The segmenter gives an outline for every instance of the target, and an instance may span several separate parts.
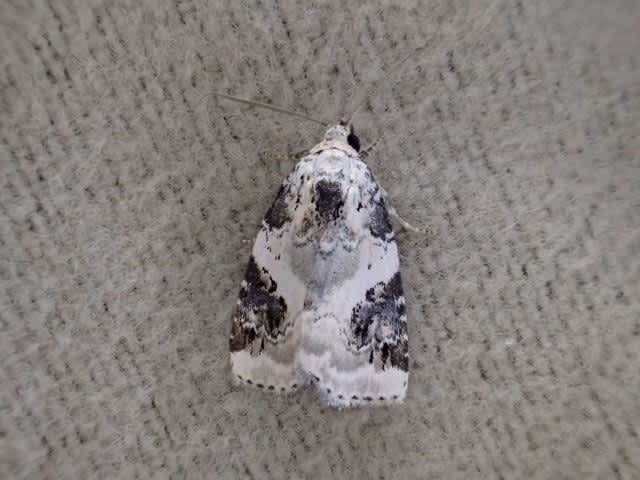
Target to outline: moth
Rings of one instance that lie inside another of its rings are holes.
[[[232,374],[235,382],[274,392],[291,392],[307,386],[314,388],[328,404],[337,407],[396,403],[404,400],[407,390],[409,363],[407,317],[397,249],[389,213],[396,213],[387,203],[385,193],[364,161],[367,150],[362,151],[351,121],[355,112],[349,118],[328,126],[322,141],[301,155],[292,171],[282,183],[275,199],[265,215],[253,247],[232,319],[230,345]],[[217,93],[221,97],[291,114],[310,120],[314,119],[270,105]]]

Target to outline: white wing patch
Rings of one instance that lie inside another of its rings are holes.
[[[238,301],[230,338],[232,369],[236,380],[268,390],[287,392],[309,385],[317,389],[329,404],[339,407],[399,402],[405,398],[408,375],[408,348],[407,323],[397,250],[384,199],[368,167],[360,160],[356,151],[343,142],[324,142],[315,147],[297,165],[282,185],[276,199],[265,217],[254,246]]]

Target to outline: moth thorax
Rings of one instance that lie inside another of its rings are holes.
[[[324,137],[324,141],[341,141],[346,142],[348,136],[350,132],[346,126],[340,125],[336,125],[330,127],[326,132]]]

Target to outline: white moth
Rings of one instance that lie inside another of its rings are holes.
[[[360,144],[349,119],[327,129],[323,140],[301,156],[294,169],[283,182],[275,200],[266,214],[254,245],[233,317],[230,341],[232,373],[235,381],[273,392],[291,392],[310,385],[318,391],[329,405],[339,407],[396,403],[404,400],[407,388],[409,363],[407,321],[397,248],[384,194],[360,152]],[[280,111],[277,107],[219,94],[223,97]]]

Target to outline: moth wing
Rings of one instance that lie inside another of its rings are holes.
[[[296,355],[300,339],[299,317],[303,309],[306,288],[291,270],[289,257],[295,228],[293,224],[293,200],[299,181],[292,173],[282,184],[275,200],[266,214],[256,239],[241,288],[232,322],[230,341],[232,371],[235,380],[269,390],[284,392],[294,390],[305,382],[296,366]]]
[[[315,378],[317,387],[330,403],[337,406],[348,406],[399,402],[404,399],[407,387],[409,359],[406,310],[399,265],[398,251],[384,198],[368,167],[358,160],[356,164],[354,183],[358,188],[343,187],[348,190],[343,207],[343,221],[356,235],[357,241],[351,255],[356,257],[354,270],[342,282],[321,298],[313,311],[304,311],[305,318],[301,323],[305,325],[299,356],[300,366]],[[344,270],[344,260],[337,255],[332,255],[340,265],[334,265],[328,270],[337,271]],[[322,192],[316,192],[316,201],[322,202]]]
[[[323,171],[318,165],[330,165],[322,155],[335,156],[330,150],[302,160],[283,183],[256,239],[236,308],[230,341],[232,369],[236,379],[268,390],[287,391],[296,389],[311,378],[330,404],[341,407],[402,401],[406,393],[408,374],[408,348],[407,323],[397,249],[384,198],[368,167],[358,160],[353,161],[346,180],[342,169]]]

